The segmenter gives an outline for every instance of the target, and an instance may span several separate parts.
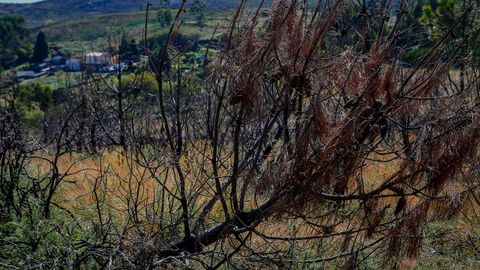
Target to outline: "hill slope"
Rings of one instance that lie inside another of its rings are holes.
[[[18,13],[26,17],[31,22],[37,24],[42,23],[46,20],[51,20],[55,21],[89,17],[103,14],[138,11],[145,9],[147,0],[45,0],[47,1],[29,4],[0,4],[0,14]],[[208,7],[215,8],[230,8],[234,7],[237,1],[233,0],[206,0]],[[173,0],[172,6],[178,6],[179,0]],[[154,3],[153,9],[157,5],[159,1],[150,1]]]

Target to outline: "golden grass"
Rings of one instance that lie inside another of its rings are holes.
[[[166,166],[160,166],[154,173],[140,165],[121,149],[113,148],[92,156],[85,156],[81,154],[66,154],[58,160],[60,174],[68,173],[54,198],[55,203],[86,217],[96,215],[96,201],[98,196],[101,209],[121,222],[125,222],[132,207],[132,200],[138,200],[140,220],[145,226],[145,230],[156,228],[148,226],[149,214],[154,204],[158,202],[162,188],[158,181],[165,183],[166,187],[174,192],[178,192],[178,185],[172,173],[166,174]],[[356,225],[342,223],[333,227],[331,231],[327,232],[327,225],[335,223],[335,220],[318,220],[318,226],[313,226],[302,220],[286,220],[281,217],[268,219],[256,229],[263,234],[278,237],[326,236],[330,233],[337,233],[350,229]],[[195,209],[200,208],[210,197],[213,192],[213,180],[202,181],[201,177],[207,178],[205,170],[209,170],[207,163],[198,155],[192,154],[181,158],[181,165],[186,174],[188,194],[194,194]],[[361,177],[366,188],[374,189],[398,171],[399,162],[382,162],[392,157],[388,155],[382,156],[372,153],[369,158],[376,161],[368,161],[363,166]],[[334,254],[345,240],[345,235],[329,237],[328,245],[312,250],[311,245],[321,240],[315,240],[299,242],[296,249],[303,250],[312,256],[327,257]],[[284,241],[267,241],[255,235],[249,239],[249,246],[259,251],[268,252],[277,249],[287,249],[292,242]],[[476,231],[472,226],[472,222],[467,217],[463,216],[449,227],[458,239],[466,239]],[[36,159],[31,166],[32,171],[38,176],[42,176],[50,170],[50,165],[42,159]],[[223,220],[223,210],[218,202],[214,209],[206,219],[207,223],[212,224]],[[380,200],[380,203],[394,208],[398,198],[393,197]],[[415,267],[415,261],[408,260],[401,263],[401,269],[411,269]],[[480,215],[480,209],[471,203],[467,209],[473,215]],[[413,196],[408,202],[409,208],[413,208],[421,201]],[[251,200],[247,202],[247,207],[255,207],[255,201]],[[178,209],[179,202],[174,200],[172,209]],[[200,150],[204,145],[200,141],[196,147]],[[97,198],[93,192],[96,186],[98,191]],[[458,185],[451,190],[459,189]]]

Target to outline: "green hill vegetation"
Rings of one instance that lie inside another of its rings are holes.
[[[81,55],[87,51],[105,49],[110,45],[115,43],[119,43],[118,37],[124,34],[139,41],[143,40],[143,30],[145,22],[145,12],[135,12],[133,13],[122,13],[99,16],[87,19],[73,20],[54,23],[41,27],[41,30],[45,32],[49,42],[61,45],[68,51],[70,55]],[[205,26],[201,27],[197,25],[193,16],[187,13],[182,24],[181,33],[186,35],[193,34],[198,35],[200,39],[210,39],[216,26],[218,26],[217,33],[226,29],[232,11],[226,10],[207,10],[208,20],[205,21]],[[169,26],[164,25],[158,19],[156,15],[156,11],[152,11],[148,24],[150,36],[155,36],[163,34],[168,31]],[[177,10],[171,10],[174,15]]]
[[[29,56],[32,52],[32,46],[30,40],[29,30],[26,22],[22,16],[0,16],[0,70],[20,64],[27,61]]]
[[[112,13],[117,13],[136,12],[145,10],[146,5],[146,1],[142,0],[131,0],[127,1],[109,0],[48,0],[30,4],[9,4],[0,4],[0,13],[15,13],[25,16],[27,20],[35,24],[43,24],[49,21],[60,21],[67,20],[90,17]],[[229,0],[209,0],[205,1],[209,8],[218,9],[234,8],[237,2]],[[153,9],[160,7],[160,1],[151,1],[153,5]],[[177,7],[180,0],[170,1],[172,7]]]

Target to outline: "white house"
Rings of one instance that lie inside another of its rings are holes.
[[[69,71],[80,71],[81,69],[81,63],[79,59],[71,58],[66,60],[66,70]]]
[[[85,55],[85,64],[88,65],[97,65],[108,66],[112,65],[112,58],[110,54],[105,52],[90,52]]]

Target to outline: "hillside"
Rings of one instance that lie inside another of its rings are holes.
[[[100,50],[108,46],[109,37],[113,38],[121,36],[123,32],[130,38],[141,40],[143,36],[143,29],[145,21],[145,16],[144,12],[130,12],[128,13],[116,13],[97,16],[86,19],[75,19],[46,24],[38,28],[47,34],[49,42],[53,43],[62,47],[72,55],[82,55],[87,50]],[[181,34],[193,34],[197,35],[202,39],[210,39],[216,26],[219,31],[224,31],[232,12],[231,10],[217,10],[209,9],[205,15],[209,18],[203,28],[196,25],[194,20],[190,14],[185,14],[183,24],[181,30]],[[149,36],[159,35],[168,29],[159,25],[155,16],[150,16],[149,21]]]
[[[18,13],[24,15],[31,23],[42,24],[46,22],[89,17],[101,14],[117,13],[126,12],[139,11],[144,9],[147,1],[145,0],[85,0],[49,0],[30,4],[0,4],[0,14]],[[236,2],[232,0],[206,0],[208,7],[221,9],[234,7]],[[171,2],[173,6],[178,6],[179,1],[177,0]],[[159,1],[152,1],[154,5],[153,8],[157,7]]]

